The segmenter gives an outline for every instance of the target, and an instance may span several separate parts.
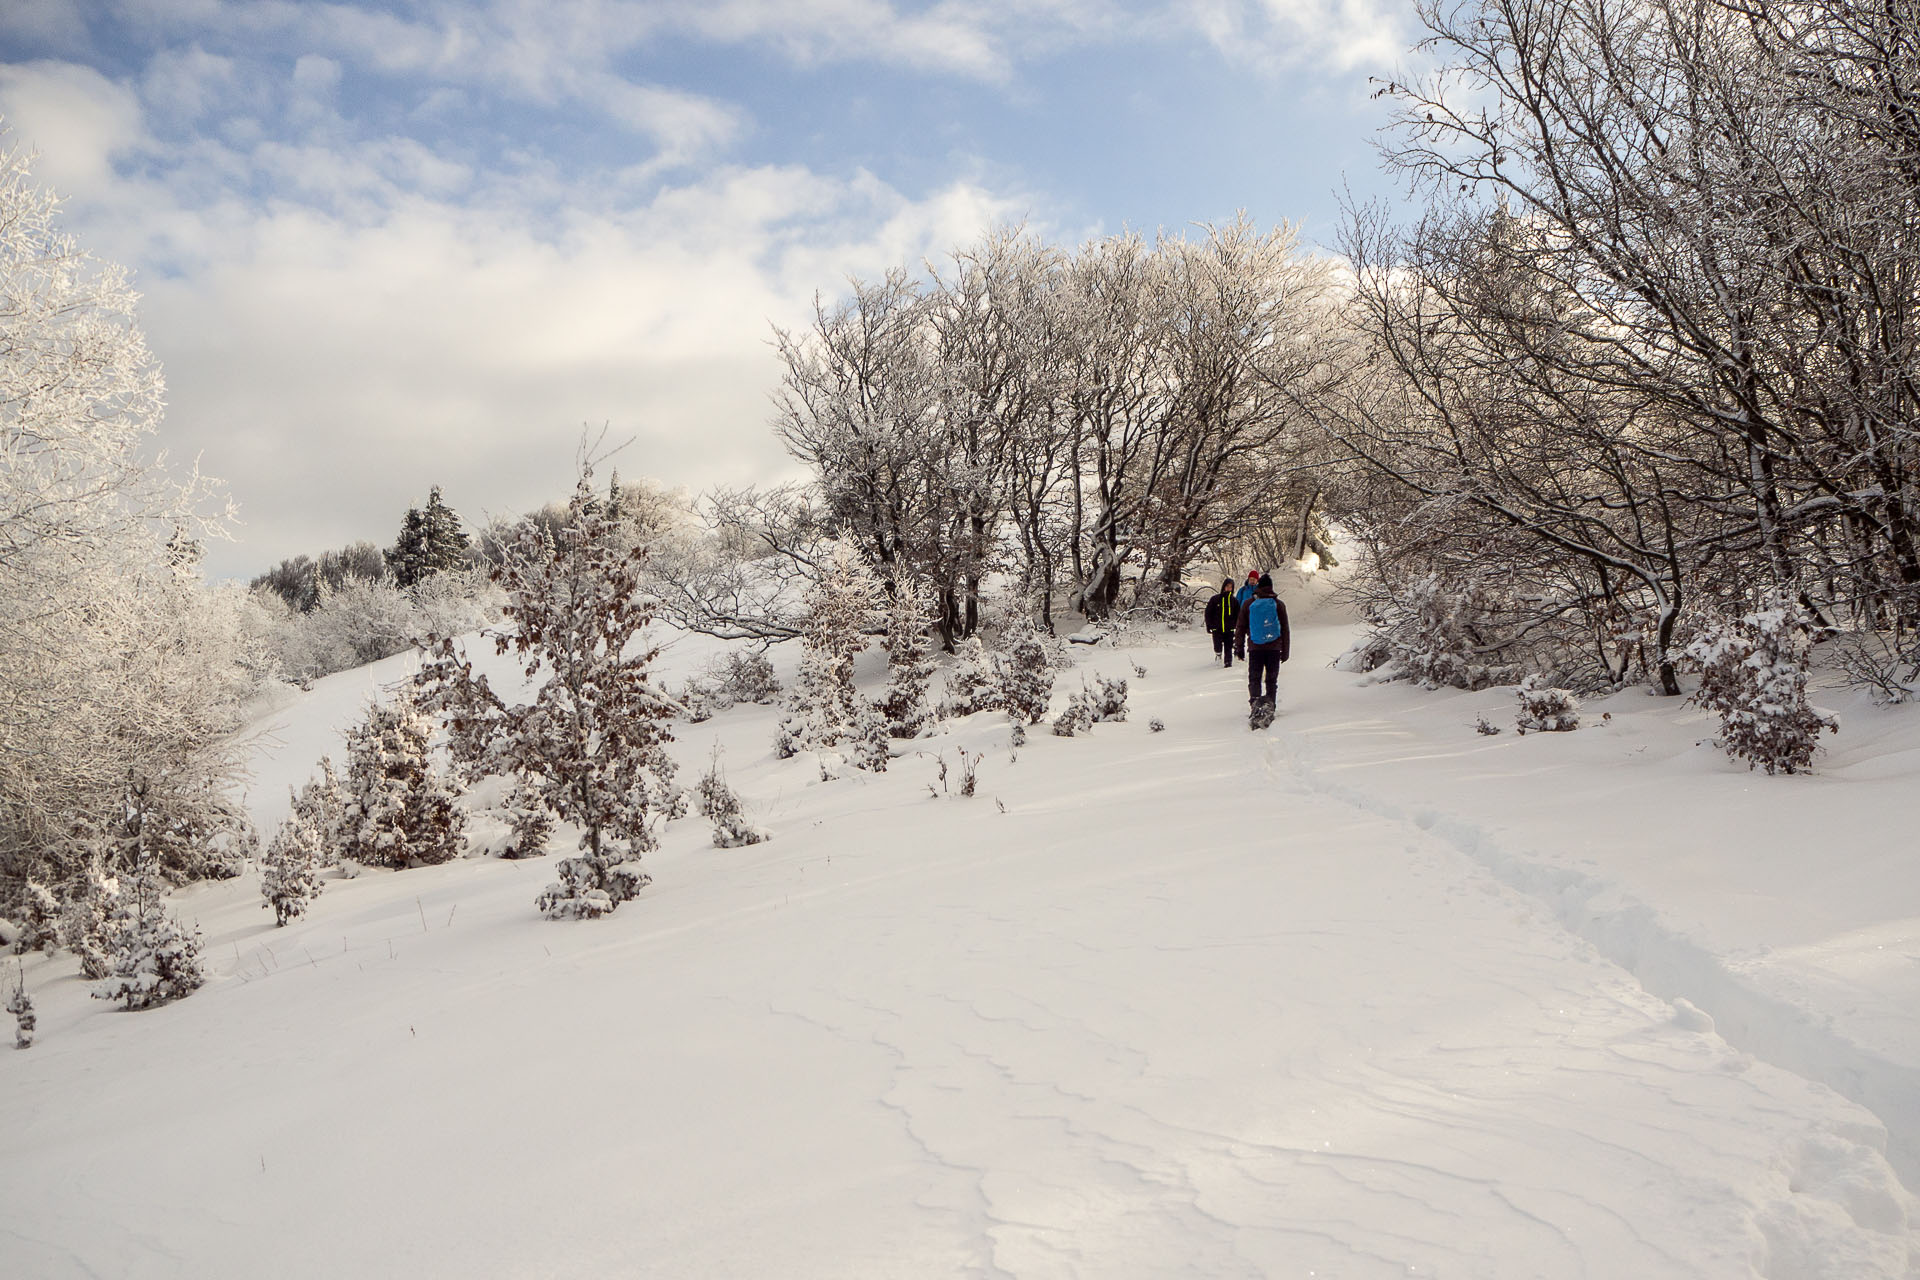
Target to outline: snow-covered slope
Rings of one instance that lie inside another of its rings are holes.
[[[67,958],[27,960],[42,1036],[32,1051],[0,1054],[0,1276],[773,1276],[1906,1277],[1918,1274],[1912,1185],[1920,1185],[1920,879],[1910,849],[1920,727],[1911,715],[1846,705],[1846,730],[1814,778],[1752,776],[1698,743],[1711,724],[1674,704],[1633,694],[1590,705],[1576,734],[1481,737],[1476,715],[1511,724],[1511,691],[1447,695],[1363,684],[1324,665],[1351,636],[1337,618],[1307,618],[1271,732],[1248,733],[1242,671],[1220,672],[1197,631],[1138,651],[1087,653],[1086,672],[1131,678],[1133,716],[1069,740],[1036,729],[1017,752],[991,716],[955,723],[879,775],[822,782],[809,760],[771,757],[772,711],[742,707],[685,730],[675,750],[690,783],[714,743],[770,844],[719,851],[696,819],[670,827],[651,889],[601,922],[547,923],[531,905],[551,866],[485,859],[330,883],[307,917],[277,931],[252,879],[179,894],[176,909],[201,923],[215,978],[190,1000],[138,1015],[89,1001]],[[404,672],[402,659],[324,682],[264,725],[252,803],[268,825],[371,688]],[[956,775],[960,748],[984,753],[976,797],[938,794],[941,756]],[[711,649],[688,638],[667,659],[684,672]]]

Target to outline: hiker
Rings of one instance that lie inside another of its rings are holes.
[[[1271,722],[1275,710],[1278,666],[1290,656],[1290,632],[1285,605],[1276,596],[1270,575],[1260,574],[1254,595],[1240,612],[1235,633],[1235,648],[1248,662],[1251,723],[1257,728]]]
[[[1235,594],[1235,609],[1243,615],[1247,603],[1255,594],[1258,582],[1262,575],[1260,570],[1254,569],[1249,571],[1244,583]]]
[[[1204,614],[1206,629],[1212,637],[1215,657],[1224,659],[1223,666],[1231,668],[1234,655],[1234,634],[1238,613],[1232,579],[1224,579],[1219,591],[1207,601]]]

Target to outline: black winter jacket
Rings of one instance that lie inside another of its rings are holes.
[[[1210,598],[1205,607],[1205,629],[1212,634],[1233,634],[1238,612],[1232,591],[1220,591]]]
[[[1235,630],[1235,648],[1243,652],[1249,648],[1263,652],[1277,650],[1281,661],[1286,662],[1290,655],[1290,628],[1286,607],[1272,590],[1259,591],[1253,599],[1270,598],[1275,599],[1278,614],[1279,634],[1277,640],[1263,644],[1249,644],[1249,619],[1252,609],[1253,600],[1249,600],[1247,606],[1240,611]]]

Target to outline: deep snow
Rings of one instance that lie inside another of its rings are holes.
[[[1915,1277],[1920,1162],[1920,874],[1911,850],[1920,717],[1846,701],[1844,730],[1811,778],[1752,775],[1701,743],[1712,723],[1672,702],[1630,693],[1590,704],[1577,733],[1479,736],[1474,718],[1512,725],[1513,690],[1430,694],[1331,670],[1352,627],[1303,608],[1273,730],[1249,734],[1242,669],[1219,671],[1198,629],[1125,652],[1075,648],[1084,673],[1128,676],[1133,716],[1069,740],[1037,727],[1016,754],[991,715],[953,723],[881,774],[821,782],[811,760],[772,758],[773,710],[741,707],[682,730],[674,751],[691,785],[714,742],[768,845],[714,850],[697,818],[670,827],[649,890],[604,921],[547,923],[531,905],[552,863],[475,859],[330,882],[306,918],[277,931],[252,876],[177,894],[176,909],[203,927],[213,981],[188,1001],[136,1015],[88,1000],[67,956],[25,962],[41,1040],[0,1063],[0,1276],[764,1276]],[[405,672],[405,658],[327,680],[264,718],[250,802],[266,831],[370,689]],[[977,797],[929,794],[960,747],[984,752]],[[665,660],[683,674],[715,647],[686,637]]]

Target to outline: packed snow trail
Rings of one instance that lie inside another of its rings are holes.
[[[1912,1204],[1879,1153],[1874,1117],[1824,1088],[1730,1048],[1695,1011],[1667,1004],[1445,838],[1325,792],[1290,764],[1302,715],[1283,673],[1280,723],[1249,735],[1242,673],[1207,670],[1200,647],[1145,652],[1131,719],[1070,740],[1038,730],[1011,760],[1004,722],[976,716],[878,775],[820,783],[811,760],[772,761],[769,712],[732,711],[686,734],[679,758],[690,768],[716,736],[772,844],[721,851],[684,823],[651,861],[657,884],[606,921],[548,924],[530,905],[551,866],[484,859],[330,884],[307,918],[275,931],[248,883],[198,887],[177,903],[206,928],[217,980],[192,999],[146,1015],[112,1015],[34,960],[42,1044],[0,1059],[0,1273],[9,1276],[1164,1276],[1862,1278],[1914,1276]],[[985,749],[978,797],[936,796],[934,755]]]

